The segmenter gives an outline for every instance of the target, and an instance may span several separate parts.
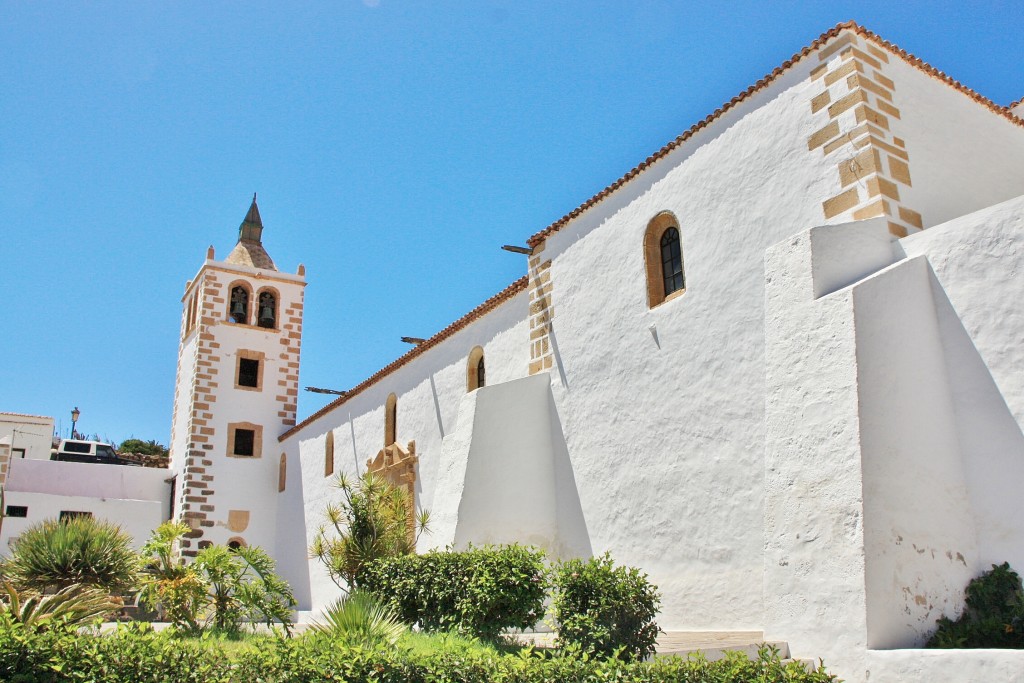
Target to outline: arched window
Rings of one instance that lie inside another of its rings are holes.
[[[331,476],[334,471],[334,433],[333,430],[327,433],[325,443],[324,476]]]
[[[266,291],[261,291],[258,298],[257,325],[264,328],[272,329],[276,329],[277,306],[277,301],[275,296],[272,292]]]
[[[483,350],[480,346],[476,346],[472,350],[469,355],[467,363],[467,391],[472,391],[478,388],[485,386],[485,371],[484,354]]]
[[[229,321],[240,324],[248,324],[249,298],[249,292],[247,288],[239,284],[231,289],[229,312]]]
[[[669,212],[662,212],[653,218],[648,225],[644,240],[644,253],[647,282],[648,304],[652,308],[685,292],[685,278],[680,233],[678,223],[674,215]]]
[[[396,442],[397,397],[394,393],[390,393],[386,401],[385,412],[385,446],[388,446]]]
[[[229,549],[233,550],[237,550],[247,546],[245,540],[240,537],[234,537],[229,540],[227,544]]]
[[[278,488],[279,492],[284,492],[286,488],[287,466],[287,458],[285,453],[282,453],[280,457],[279,468],[279,479]]]
[[[663,234],[660,241],[662,266],[662,273],[664,285],[664,289],[666,296],[684,288],[684,282],[679,234],[675,227],[669,227]]]

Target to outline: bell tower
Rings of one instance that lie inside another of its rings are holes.
[[[183,541],[182,553],[189,558],[208,543],[235,545],[259,545],[272,554],[275,549],[279,462],[278,436],[295,424],[305,281],[304,268],[300,263],[296,274],[280,273],[262,243],[263,226],[255,196],[239,228],[237,242],[224,261],[217,261],[212,245],[196,276],[185,287],[171,438],[171,471],[174,477],[172,516],[193,529]]]

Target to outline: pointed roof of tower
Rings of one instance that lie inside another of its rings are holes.
[[[277,270],[273,261],[262,245],[261,240],[263,226],[256,199],[256,194],[254,193],[251,205],[239,228],[239,235],[237,244],[225,260],[226,263],[268,270]]]

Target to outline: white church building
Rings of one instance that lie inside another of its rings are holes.
[[[191,525],[186,556],[208,543],[258,544],[271,552],[305,610],[318,610],[339,593],[308,549],[339,472],[380,471],[412,492],[417,507],[431,510],[433,530],[419,539],[419,550],[487,543],[533,543],[557,558],[610,552],[617,562],[642,568],[663,594],[659,625],[665,630],[754,631],[788,643],[795,657],[819,657],[846,681],[1024,681],[1024,651],[920,651],[940,615],[957,616],[967,582],[997,562],[1024,571],[1024,370],[1024,103],[1001,107],[858,25],[839,25],[559,220],[530,237],[523,277],[301,422],[296,417],[305,271],[280,271],[262,245],[263,224],[254,198],[231,253],[219,261],[212,250],[185,290],[171,444],[171,513]]]

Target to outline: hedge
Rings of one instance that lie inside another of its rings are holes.
[[[616,657],[623,659],[644,658],[654,654],[659,628],[655,621],[660,601],[657,588],[649,582],[647,575],[635,568],[615,565],[609,554],[585,560],[574,559],[559,563],[552,572],[553,612],[558,634],[556,645],[574,647],[601,658]]]
[[[431,552],[376,560],[364,567],[359,586],[392,607],[402,621],[430,632],[453,630],[463,634],[492,639],[509,629],[530,629],[543,617],[546,585],[543,551],[518,545],[470,547],[464,551]]]
[[[664,658],[650,663],[557,656],[482,654],[444,650],[424,655],[400,647],[374,650],[343,645],[322,635],[309,634],[295,639],[267,639],[256,647],[223,648],[218,645],[178,640],[165,633],[158,634],[135,626],[122,628],[114,635],[98,636],[65,630],[33,632],[9,623],[0,623],[0,680],[12,683],[53,683],[69,681],[103,681],[107,683],[296,683],[328,681],[391,683],[528,683],[610,681],[622,683],[786,683],[823,683],[837,680],[823,671],[809,672],[796,662],[784,664],[768,649],[754,661],[734,652],[722,660]]]

